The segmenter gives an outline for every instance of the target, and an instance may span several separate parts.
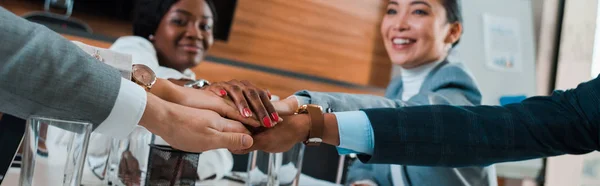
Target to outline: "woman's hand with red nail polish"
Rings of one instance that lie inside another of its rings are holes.
[[[258,122],[260,122],[262,126],[269,128],[275,126],[281,119],[270,101],[271,93],[267,90],[259,88],[247,81],[232,80],[227,82],[216,82],[203,89],[214,91],[219,90],[225,90],[229,99],[233,101],[242,116],[254,119]]]
[[[238,111],[238,107],[234,103],[233,101],[227,98],[226,93],[224,89],[211,90],[203,89],[196,89],[181,87],[173,87],[174,91],[169,92],[170,95],[168,101],[182,105],[195,108],[211,110],[218,113],[222,116],[231,119],[236,120],[250,126],[257,127],[261,126],[261,122],[255,119],[247,117]],[[222,96],[222,94],[220,90],[226,94]]]

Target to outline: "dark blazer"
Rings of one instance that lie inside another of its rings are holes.
[[[598,77],[588,82],[582,83],[576,88],[565,91],[556,91],[550,96],[542,96],[529,98],[519,103],[502,106],[453,106],[445,105],[374,109],[368,109],[364,110],[369,118],[373,127],[376,142],[373,156],[359,155],[360,160],[367,163],[392,163],[410,165],[443,166],[458,167],[476,165],[487,165],[495,163],[530,159],[567,154],[584,154],[600,149],[600,80]]]

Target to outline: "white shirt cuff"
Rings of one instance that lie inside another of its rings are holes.
[[[147,100],[147,95],[145,90],[138,85],[126,79],[122,78],[118,96],[114,106],[106,120],[99,125],[94,131],[100,133],[116,138],[125,138],[138,124],[144,112]]]

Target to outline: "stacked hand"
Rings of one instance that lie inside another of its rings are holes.
[[[148,95],[148,101],[145,112],[140,123],[153,133],[160,136],[173,147],[184,151],[197,152],[220,148],[227,148],[235,153],[246,153],[252,150],[260,150],[270,152],[279,152],[286,151],[294,145],[307,139],[310,128],[310,120],[307,114],[294,115],[299,103],[293,96],[281,101],[270,102],[271,94],[266,90],[261,89],[246,81],[231,81],[214,83],[201,89],[185,88],[166,80],[159,79]]]
[[[255,150],[259,150],[267,152],[282,152],[288,150],[298,143],[306,140],[310,129],[310,120],[309,116],[304,114],[294,115],[298,107],[298,101],[293,95],[281,101],[270,101],[270,94],[267,90],[263,90],[246,81],[230,80],[232,81],[215,83],[202,89],[216,93],[215,94],[225,90],[228,99],[233,100],[240,111],[251,107],[253,113],[254,119],[260,119],[262,126],[257,128],[251,128],[254,143],[251,148],[240,150],[232,150],[232,152],[240,154]]]

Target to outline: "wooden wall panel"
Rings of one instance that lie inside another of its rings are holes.
[[[227,43],[219,42],[210,50],[210,55],[290,71],[354,83],[362,85],[385,85],[390,77],[390,64],[381,42],[379,31],[379,23],[384,9],[385,1],[345,0],[329,0],[325,1],[317,0],[288,1],[280,0],[239,0],[232,27],[230,38]],[[378,77],[377,81],[371,78]]]
[[[384,89],[363,89],[343,87],[334,85],[304,80],[267,73],[233,66],[210,62],[202,62],[194,71],[200,79],[201,78],[206,79],[212,82],[223,81],[228,81],[232,79],[247,80],[259,87],[267,89],[274,94],[284,98],[299,90],[307,89],[315,91],[338,92],[369,94],[384,96]]]
[[[379,30],[379,26],[386,1],[374,0],[239,0],[232,25],[229,41],[225,42],[218,41],[208,53],[213,56],[234,61],[294,72],[356,84],[383,87],[389,82],[391,71],[391,66],[383,45]],[[115,38],[130,34],[132,24],[91,15],[84,15],[75,13],[74,17],[83,20],[91,26],[95,33]],[[0,4],[19,15],[30,11],[41,10],[43,5],[20,0],[2,0]]]

